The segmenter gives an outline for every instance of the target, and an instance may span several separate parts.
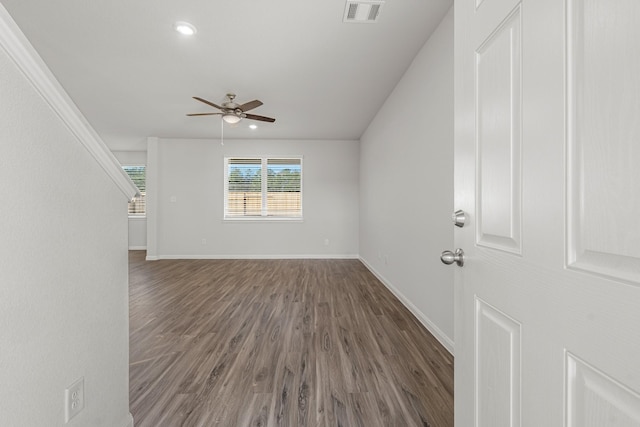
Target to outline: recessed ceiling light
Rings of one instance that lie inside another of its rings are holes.
[[[249,128],[253,130],[257,129],[258,126],[254,124],[251,124],[250,123]]]
[[[187,22],[181,21],[179,21],[174,24],[174,29],[181,34],[188,36],[190,36],[194,35],[197,31],[195,27],[191,24]]]

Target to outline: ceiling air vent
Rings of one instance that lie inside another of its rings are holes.
[[[348,23],[373,23],[377,22],[381,8],[385,1],[347,1],[346,4],[343,22]]]

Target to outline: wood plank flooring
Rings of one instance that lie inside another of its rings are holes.
[[[318,426],[398,427],[412,426],[453,427],[453,358],[412,316],[392,294],[357,260],[166,260],[145,262],[145,251],[131,251],[130,256],[130,407],[137,427],[192,426]]]

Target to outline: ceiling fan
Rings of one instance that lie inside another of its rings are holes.
[[[199,97],[193,97],[194,99],[220,110],[220,112],[206,113],[195,113],[187,114],[187,116],[221,115],[224,121],[231,124],[237,123],[244,118],[268,122],[275,122],[274,118],[245,113],[264,104],[260,100],[255,100],[242,104],[238,104],[234,102],[235,94],[230,93],[226,95],[227,100],[224,101],[221,106]]]

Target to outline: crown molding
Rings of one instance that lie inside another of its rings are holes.
[[[69,130],[88,151],[105,172],[129,200],[135,196],[138,190],[109,149],[73,102],[2,4],[0,2],[0,46],[41,96],[50,106]]]

